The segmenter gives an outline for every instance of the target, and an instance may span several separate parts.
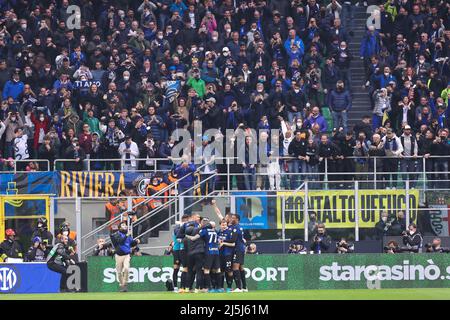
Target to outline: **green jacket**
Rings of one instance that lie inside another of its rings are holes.
[[[448,106],[450,95],[450,88],[446,88],[441,92],[441,96],[444,101],[446,106]]]
[[[388,1],[384,6],[386,12],[390,13],[393,21],[394,21],[398,13],[397,10],[397,8],[394,4],[392,7]]]
[[[84,110],[83,115],[83,119],[84,123],[88,124],[90,128],[91,133],[96,132],[99,134],[99,137],[102,137],[102,133],[99,126],[99,120],[95,117],[90,118]]]
[[[188,79],[187,84],[188,86],[193,88],[197,93],[200,98],[203,98],[206,92],[205,84],[204,80],[200,79],[198,79],[198,80],[192,77]]]

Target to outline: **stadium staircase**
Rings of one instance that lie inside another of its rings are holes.
[[[365,76],[363,60],[360,57],[360,44],[366,32],[366,21],[369,16],[366,12],[366,7],[354,7],[354,22],[353,37],[350,37],[350,42],[348,43],[348,47],[353,56],[353,59],[350,66],[352,79],[351,83],[352,97],[352,108],[349,113],[348,118],[348,126],[351,127],[361,120],[364,115],[371,115],[370,100],[368,94],[368,90],[363,88],[365,81]]]
[[[154,255],[161,255],[172,239],[172,233],[175,226],[175,221],[180,220],[181,215],[187,210],[191,210],[195,208],[197,212],[202,212],[203,207],[201,203],[204,198],[214,196],[214,192],[202,197],[198,197],[189,205],[184,207],[180,205],[180,197],[184,196],[190,192],[199,189],[201,184],[217,177],[217,172],[201,182],[197,183],[191,188],[181,193],[178,193],[178,183],[183,179],[187,179],[188,175],[169,185],[155,194],[154,196],[148,197],[144,201],[132,206],[132,211],[136,212],[141,206],[146,206],[155,198],[162,197],[167,200],[164,204],[149,211],[142,216],[130,226],[130,232],[157,215],[162,213],[160,212],[166,208],[169,213],[163,220],[139,234],[133,234],[133,237],[142,241],[140,247],[144,249],[142,252]],[[110,242],[109,234],[112,225],[119,223],[129,211],[125,211],[120,215],[89,232],[82,236],[82,258],[92,255],[98,238],[104,238],[106,242]],[[209,162],[198,167],[197,172],[210,163]],[[179,196],[165,196],[165,194],[176,194]],[[153,235],[157,236],[150,236],[150,232]]]

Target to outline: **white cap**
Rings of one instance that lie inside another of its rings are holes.
[[[222,52],[229,52],[230,51],[228,47],[223,47]]]

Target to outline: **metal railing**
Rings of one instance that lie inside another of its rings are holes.
[[[0,163],[4,167],[5,171],[12,171],[13,173],[32,172],[47,172],[51,171],[50,168],[50,161],[47,159],[26,159],[22,160],[8,159],[3,159]],[[38,168],[36,169],[28,170],[26,169],[27,165],[31,162],[34,162],[38,164]],[[44,166],[39,164],[44,163]],[[9,167],[10,169],[7,168]]]
[[[141,172],[148,172],[167,171],[163,169],[158,169],[162,165],[172,166],[174,164],[181,162],[182,158],[143,158],[127,159],[115,158],[89,159],[91,158],[82,160],[83,169],[90,171],[98,171],[113,172],[118,171],[122,172],[126,171]],[[53,164],[55,168],[59,169],[64,168],[64,165],[70,163],[77,163],[76,159],[55,159]],[[137,164],[136,168],[131,170],[125,170],[124,162],[133,162]],[[110,167],[111,164],[116,164],[120,168],[111,170]],[[142,170],[142,163],[149,168],[143,169]],[[151,165],[145,165],[149,161],[154,163]],[[101,168],[97,168],[96,164],[102,164]]]
[[[82,236],[82,241],[85,242],[87,238],[93,237],[97,234],[105,230],[108,230],[112,225],[122,221],[124,215],[132,213],[139,207],[148,204],[149,202],[158,198],[164,198],[162,199],[172,198],[171,203],[167,203],[148,212],[141,217],[130,226],[130,230],[133,230],[133,227],[137,226],[146,220],[160,212],[164,207],[171,204],[179,197],[201,186],[204,182],[202,180],[180,194],[178,194],[178,186],[181,181],[198,173],[205,167],[211,164],[215,160],[213,159],[196,168],[195,172],[190,173],[181,178],[149,197],[145,197],[145,200],[133,206],[131,204],[132,197],[127,197],[128,201],[128,209],[109,221]],[[82,255],[88,254],[95,248],[95,244],[82,251]],[[178,196],[164,196],[165,192],[171,194],[173,190]],[[109,234],[105,240],[109,241]],[[142,196],[134,198],[143,198]]]
[[[212,191],[208,195],[194,196],[190,198],[199,198],[193,201],[190,205],[184,206],[184,200],[185,194],[198,188],[202,183],[206,182],[211,179],[215,178],[216,175],[212,175],[205,180],[195,185],[191,188],[186,190],[177,196],[175,197],[170,197],[171,199],[167,202],[163,204],[157,212],[154,212],[150,215],[144,220],[143,219],[145,216],[133,223],[132,227],[134,228],[161,211],[173,204],[177,204],[179,200],[182,204],[178,206],[178,211],[176,208],[174,214],[169,214],[167,218],[155,225],[146,230],[142,233],[136,236],[135,239],[138,239],[146,235],[152,231],[158,228],[171,220],[175,220],[181,221],[181,210],[187,211],[193,207],[204,199],[210,197],[219,191]]]

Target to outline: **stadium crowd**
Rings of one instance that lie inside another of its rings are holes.
[[[126,170],[154,168],[153,158],[164,158],[168,161],[158,162],[158,169],[170,170],[173,166],[170,156],[176,142],[169,137],[176,128],[186,128],[193,134],[195,127],[227,129],[279,129],[280,155],[294,157],[292,161],[276,160],[267,165],[235,164],[231,171],[245,175],[239,189],[280,188],[280,173],[324,173],[326,160],[328,172],[337,173],[336,180],[366,179],[375,165],[378,170],[391,173],[394,181],[397,177],[396,171],[409,172],[412,181],[424,163],[416,160],[425,157],[426,170],[442,172],[428,177],[444,180],[448,179],[449,132],[450,60],[449,2],[443,1],[398,0],[358,2],[354,0],[329,1],[303,0],[284,1],[280,0],[218,0],[70,1],[81,9],[78,16],[69,9],[69,1],[0,1],[0,148],[3,170],[14,170],[14,160],[31,160],[17,163],[17,169],[29,171],[53,169],[86,170],[84,159],[95,159],[90,170],[121,169],[121,161],[99,161],[103,159],[122,159]],[[372,114],[350,128],[346,121],[352,106],[351,59],[364,59],[366,82],[357,85],[366,87],[371,100],[371,106],[357,106]],[[363,39],[354,39],[354,5],[379,5],[381,28],[369,27]],[[361,41],[360,57],[353,57],[348,47],[350,41]],[[295,188],[301,183],[295,175],[284,187]],[[209,166],[203,174],[224,170],[223,166]],[[246,150],[264,135],[246,139]],[[328,108],[332,115],[332,128],[322,113]],[[54,159],[72,159],[61,166],[53,167]],[[275,178],[255,178],[257,174],[269,174]],[[215,138],[203,135],[204,145]],[[185,166],[180,170],[182,175],[193,167]],[[367,157],[384,157],[375,163]],[[33,160],[49,160],[49,169],[46,163]],[[389,175],[381,175],[379,179],[389,179]],[[75,24],[81,18],[79,28]]]

